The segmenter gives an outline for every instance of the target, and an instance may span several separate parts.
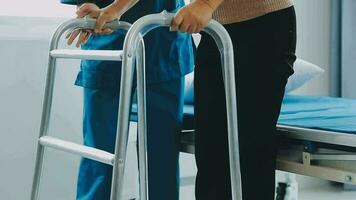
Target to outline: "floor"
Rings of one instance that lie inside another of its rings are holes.
[[[299,193],[299,199],[302,200],[355,200],[356,198],[356,191],[348,191],[344,190],[343,186],[339,184],[326,183],[326,184],[313,187],[305,188],[301,189]]]
[[[343,184],[338,184],[323,180],[311,177],[298,175],[297,174],[296,179],[298,182],[299,191],[298,196],[298,200],[356,200],[356,186],[352,187],[352,190],[345,190]],[[181,175],[180,200],[195,200],[194,195],[194,183],[196,171],[194,156],[187,154],[181,153],[180,160],[181,165],[180,166]],[[278,181],[285,181],[286,172],[277,171],[276,177]]]
[[[328,182],[324,182],[324,183],[316,186],[312,186],[307,188],[301,188],[299,191],[299,200],[355,200],[356,198],[356,191],[346,191],[344,190],[342,185],[329,183]],[[183,200],[194,200],[194,188],[191,186],[186,186],[181,188],[181,195],[180,199]]]

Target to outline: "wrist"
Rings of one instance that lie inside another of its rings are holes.
[[[117,16],[121,16],[128,10],[127,6],[128,8],[127,2],[124,2],[120,0],[115,0],[112,4],[107,7],[107,11],[108,9],[111,13],[115,13]]]
[[[205,4],[207,6],[213,10],[211,11],[214,11],[218,8],[222,1],[223,0],[196,0],[197,2]]]
[[[107,7],[107,10],[111,10],[109,11],[116,13],[114,14],[120,15],[120,14],[122,10],[122,5],[118,2],[120,1],[115,0],[112,4]]]

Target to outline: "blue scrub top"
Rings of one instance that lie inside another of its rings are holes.
[[[176,32],[171,32],[165,27],[161,27],[150,32],[145,36],[146,58],[146,78],[149,83],[161,82],[179,78],[193,70],[193,53],[192,40],[190,35]],[[76,84],[80,86],[94,88],[118,88],[121,71],[121,62],[105,61],[83,60],[81,63],[81,70],[77,77]],[[141,17],[145,15],[162,12],[164,10],[171,12],[175,12],[184,5],[184,0],[140,0],[134,7],[124,14],[120,20],[132,23]],[[120,50],[123,48],[124,34],[120,30],[109,35],[93,35],[82,48],[89,50]],[[90,1],[80,0],[61,0],[62,3],[76,5]],[[101,8],[106,6],[113,2],[112,0],[97,0],[96,3]]]

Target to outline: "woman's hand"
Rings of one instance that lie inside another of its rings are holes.
[[[213,13],[216,8],[204,0],[195,0],[195,1],[184,7],[178,11],[173,20],[171,26],[171,31],[176,31],[192,33],[197,33],[201,31],[208,23],[212,18]]]
[[[70,33],[66,36],[68,45],[71,45],[75,39],[79,36],[76,46],[78,47],[86,42],[90,37],[93,33],[100,34],[110,34],[114,31],[108,28],[104,28],[104,25],[108,22],[118,19],[128,10],[134,6],[139,0],[115,0],[113,3],[106,7],[101,9],[95,4],[91,3],[85,3],[79,7],[76,13],[78,18],[82,18],[86,16],[97,19],[94,30],[86,29],[75,29],[69,32]]]
[[[76,48],[86,43],[90,37],[93,33],[93,30],[89,29],[81,29],[77,28],[70,31],[69,32],[66,37],[68,46],[69,44],[70,46],[77,37],[78,39],[76,44]],[[92,18],[98,18],[102,12],[102,11],[96,4],[90,3],[85,3],[78,7],[76,14],[77,14],[77,18],[82,18],[88,16]],[[104,29],[99,32],[102,34],[108,34],[112,33],[112,29]]]
[[[108,30],[103,28],[106,23],[120,18],[121,17],[120,14],[114,6],[109,6],[100,10],[99,14],[98,14],[94,30],[95,33],[100,34],[106,34]],[[110,28],[109,30],[112,32],[112,31]]]
[[[95,27],[94,32],[100,34],[105,34],[107,30],[103,29],[103,28],[105,24],[106,23],[120,18],[124,13],[135,5],[139,0],[115,0],[113,3],[106,7],[102,9],[98,16]]]

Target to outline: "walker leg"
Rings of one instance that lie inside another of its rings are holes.
[[[42,138],[40,137],[47,135],[48,131],[52,102],[54,85],[55,77],[56,62],[54,58],[50,57],[49,56],[49,61],[46,84],[45,94],[42,113],[40,133],[38,138]],[[37,140],[36,158],[35,165],[33,180],[31,194],[31,200],[37,200],[39,195],[39,189],[42,172],[43,162],[44,150],[44,146],[42,146],[39,142],[39,140]]]
[[[140,40],[136,57],[137,81],[137,93],[138,115],[138,144],[139,176],[139,182],[140,200],[148,200],[148,181],[147,146],[147,136],[146,105],[146,89],[145,66],[145,56],[143,39],[140,35],[141,40]]]
[[[131,97],[132,91],[134,70],[133,59],[134,55],[130,54],[123,57],[122,70],[120,89],[120,93],[119,106],[118,117],[117,130],[115,150],[115,157],[113,171],[111,193],[110,200],[123,200],[122,193],[123,195],[123,187],[125,167],[128,140],[129,130],[129,122],[131,103]]]
[[[237,118],[238,106],[237,108],[236,96],[234,64],[233,49],[231,40],[226,30],[221,32],[225,35],[220,36],[220,44],[224,43],[227,44],[224,48],[220,48],[221,58],[223,77],[225,89],[226,101],[228,128],[228,136],[229,156],[230,164],[231,184],[232,200],[242,200],[242,185],[241,181],[240,158],[239,143]],[[217,43],[219,47],[219,42],[217,42]]]
[[[38,141],[37,146],[37,152],[36,156],[35,169],[32,186],[31,195],[31,200],[36,200],[38,199],[40,180],[43,164],[44,148]]]

